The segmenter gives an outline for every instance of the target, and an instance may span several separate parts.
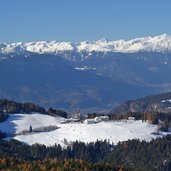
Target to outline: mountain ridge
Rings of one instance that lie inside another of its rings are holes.
[[[171,113],[171,92],[167,92],[167,93],[158,94],[156,95],[152,95],[137,99],[133,100],[129,100],[121,104],[113,109],[110,113],[110,114],[114,114],[119,115],[133,112],[134,113],[139,112],[143,113],[144,112],[152,112],[167,113]]]
[[[151,36],[147,37],[138,38],[132,39],[127,41],[122,39],[118,40],[110,40],[103,38],[99,40],[95,41],[83,41],[75,43],[71,42],[46,41],[37,41],[29,42],[23,43],[25,42],[9,43],[1,43],[0,46],[0,53],[4,54],[11,53],[16,53],[20,54],[24,52],[30,52],[42,54],[51,54],[56,55],[61,53],[70,52],[82,53],[83,52],[91,53],[92,52],[118,52],[125,53],[146,52],[160,52],[164,53],[171,52],[171,36],[164,34],[161,35],[152,37]]]

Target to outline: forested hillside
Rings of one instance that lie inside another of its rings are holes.
[[[54,116],[56,115],[61,116],[66,118],[67,117],[67,113],[65,111],[61,110],[53,109],[51,106],[49,109],[45,109],[45,108],[40,106],[33,103],[28,102],[26,103],[20,103],[15,101],[4,99],[0,99],[0,122],[4,121],[7,118],[9,113],[11,114],[16,113],[37,113],[46,114]]]
[[[115,115],[119,115],[124,114],[130,112],[145,112],[162,113],[171,113],[171,92],[167,92],[167,93],[153,95],[145,97],[138,99],[133,100],[129,100],[121,104],[113,109],[110,113],[111,114]]]
[[[56,145],[52,147],[47,147],[44,145],[40,145],[36,144],[31,146],[28,146],[22,143],[15,140],[12,140],[8,142],[0,140],[0,145],[1,167],[5,167],[2,164],[2,159],[14,158],[21,159],[20,162],[17,161],[19,165],[21,165],[21,161],[25,160],[27,165],[30,161],[34,161],[32,166],[39,163],[47,165],[51,163],[50,160],[46,162],[47,159],[57,159],[60,161],[66,160],[65,161],[69,160],[67,163],[71,160],[75,163],[76,159],[82,160],[90,163],[94,163],[92,166],[96,165],[95,163],[105,163],[102,168],[108,169],[112,167],[114,169],[121,165],[124,168],[131,168],[127,170],[129,170],[152,171],[150,170],[163,171],[171,171],[171,135],[167,135],[167,136],[153,140],[150,142],[141,141],[137,140],[131,140],[124,142],[120,143],[115,146],[110,144],[106,141],[103,142],[99,141],[92,143],[87,144],[80,142],[76,142],[70,147],[69,145],[66,149],[62,149],[60,145]],[[10,166],[9,161],[8,166],[9,168]],[[80,166],[81,168],[84,164]],[[91,165],[86,166],[90,167]]]

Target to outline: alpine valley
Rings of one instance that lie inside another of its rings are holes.
[[[137,38],[132,40],[119,40],[115,41],[104,39],[96,41],[86,41],[75,43],[67,42],[47,41],[31,42],[25,43],[21,42],[13,43],[0,43],[0,98],[5,98],[23,102],[30,101],[46,107],[51,107],[51,106],[71,112],[79,109],[84,112],[93,111],[110,111],[117,105],[129,99],[135,99],[150,95],[171,91],[171,79],[170,75],[171,71],[171,36],[165,34],[152,37]]]

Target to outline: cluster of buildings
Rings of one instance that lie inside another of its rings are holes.
[[[76,113],[69,118],[68,118],[61,122],[62,124],[74,122],[81,122],[87,124],[93,124],[98,123],[104,121],[108,121],[109,120],[109,116],[98,116],[94,118],[89,119],[91,118],[82,118],[80,112],[81,111],[77,111]]]
[[[108,121],[109,119],[109,117],[107,116],[99,116],[97,117],[96,117],[92,119],[85,119],[84,122],[86,124],[91,124],[98,123],[104,121]]]

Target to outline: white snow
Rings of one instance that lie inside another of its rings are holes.
[[[96,70],[96,68],[92,67],[85,66],[83,67],[75,67],[76,70],[83,70],[81,71],[88,70]]]
[[[171,104],[171,99],[168,99],[160,101],[163,103],[166,102],[170,102]]]
[[[30,125],[31,126],[34,128],[40,127],[44,126],[55,125],[64,119],[60,117],[52,117],[47,115],[41,114],[10,114],[10,116],[7,120],[7,121],[0,123],[0,130],[5,131],[3,132],[11,133],[13,132],[18,133],[26,129],[29,129]]]
[[[0,46],[0,52],[3,53],[7,53],[11,52],[20,53],[24,51],[35,52],[35,53],[44,54],[42,53],[58,54],[68,52],[77,52],[79,53],[84,52],[88,52],[90,55],[92,51],[99,52],[115,52],[132,53],[141,51],[154,52],[171,52],[171,36],[164,34],[162,35],[157,36],[153,37],[150,37],[138,38],[126,41],[124,40],[116,40],[118,41],[103,39],[105,38],[95,41],[86,41],[75,43],[68,42],[46,41],[42,41],[23,43],[25,42],[9,43],[1,43]]]
[[[124,141],[130,139],[135,139],[146,140],[148,141],[158,136],[151,134],[151,133],[156,131],[157,127],[156,125],[152,125],[145,122],[139,121],[116,122],[112,121],[108,122],[102,122],[94,124],[74,123],[60,124],[64,119],[60,117],[53,117],[45,115],[39,114],[12,114],[6,121],[0,124],[0,130],[4,132],[11,133],[20,133],[25,129],[29,130],[30,124],[34,128],[51,125],[60,127],[60,128],[49,132],[39,133],[32,133],[24,135],[17,135],[13,137],[13,138],[31,145],[36,143],[43,144],[48,145],[46,146],[51,146],[55,144],[60,144],[65,148],[64,138],[69,142],[78,140],[79,141],[88,142],[92,142],[97,140],[110,140],[110,142],[117,143],[120,141]]]

